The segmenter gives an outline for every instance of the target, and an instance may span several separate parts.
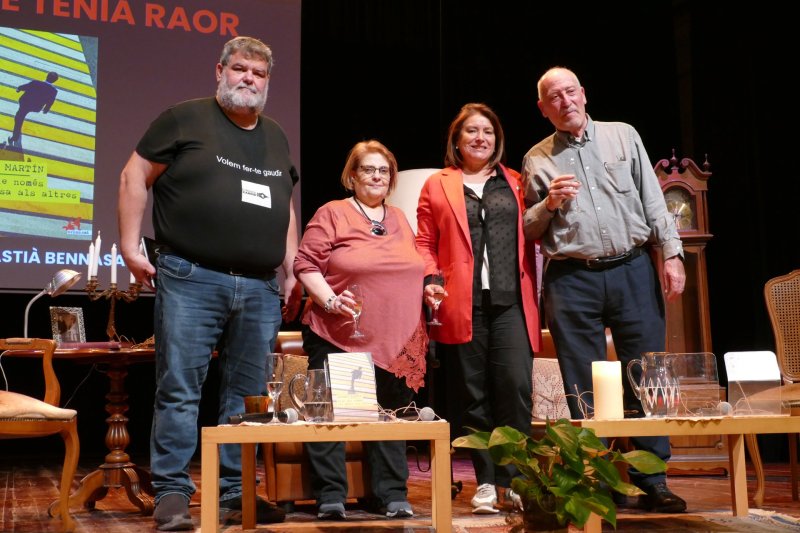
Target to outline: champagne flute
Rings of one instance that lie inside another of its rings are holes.
[[[438,291],[434,292],[432,296],[434,300],[433,311],[431,320],[427,322],[428,325],[435,326],[439,326],[443,324],[438,319],[438,310],[441,303],[445,296],[444,290],[440,292]],[[429,284],[438,285],[444,289],[445,279],[443,271],[441,269],[437,269],[431,277]]]
[[[354,331],[350,338],[360,338],[365,336],[359,329],[359,321],[363,306],[364,298],[363,290],[359,284],[351,284],[346,288],[351,294],[354,302],[353,311]]]
[[[269,395],[272,406],[272,411],[273,415],[268,424],[279,424],[278,413],[278,401],[283,388],[283,361],[282,354],[278,353],[271,353],[267,355],[267,391]]]

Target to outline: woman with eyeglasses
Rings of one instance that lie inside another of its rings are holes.
[[[423,259],[416,249],[414,234],[402,210],[385,204],[385,199],[396,183],[397,163],[393,154],[380,142],[372,140],[357,143],[349,153],[340,181],[351,194],[348,198],[329,202],[319,208],[306,227],[294,264],[295,275],[303,284],[309,297],[303,319],[304,349],[309,356],[309,369],[323,369],[327,354],[342,352],[371,352],[375,370],[377,399],[382,409],[389,411],[408,406],[417,390],[423,385],[426,369],[427,339],[422,310]],[[406,497],[408,472],[404,441],[365,442],[373,493],[380,502],[380,512],[388,517],[406,518],[414,515]],[[306,443],[311,467],[312,487],[318,506],[318,518],[326,520],[342,520],[346,518],[344,503],[348,493],[344,443]],[[357,302],[348,286],[359,284],[363,294],[363,306],[357,326],[364,336],[353,337]]]
[[[447,291],[438,311],[439,325],[431,326],[429,334],[446,361],[455,363],[447,371],[456,374],[450,381],[460,388],[459,412],[463,413],[461,426],[488,432],[498,426],[509,425],[527,434],[530,430],[532,407],[532,355],[541,342],[535,273],[535,242],[526,242],[522,229],[522,214],[525,208],[524,195],[519,173],[504,166],[504,135],[498,116],[485,104],[472,103],[464,105],[449,127],[444,169],[428,178],[420,195],[417,212],[417,245],[426,262],[425,302],[433,308],[436,294]],[[495,465],[486,451],[472,450],[472,460],[478,488],[471,502],[475,514],[499,513],[497,487],[508,488],[515,471],[508,467]],[[508,489],[504,495],[514,506],[520,506],[519,496]],[[432,274],[443,271],[445,288],[434,282]]]

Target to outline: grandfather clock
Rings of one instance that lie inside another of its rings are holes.
[[[707,270],[705,252],[706,243],[712,238],[708,228],[707,181],[711,175],[707,159],[703,164],[702,171],[691,159],[685,158],[678,161],[673,148],[673,155],[669,160],[663,159],[656,164],[655,168],[666,202],[668,211],[674,218],[683,243],[686,275],[686,284],[684,292],[676,301],[666,303],[666,323],[667,329],[666,352],[712,352],[710,324]],[[660,269],[664,262],[658,261]]]

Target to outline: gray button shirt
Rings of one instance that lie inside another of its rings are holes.
[[[523,159],[522,176],[526,189],[526,199],[531,207],[524,212],[523,222],[526,239],[541,239],[541,248],[545,256],[557,259],[571,258],[588,259],[617,255],[650,242],[661,245],[664,259],[684,254],[673,216],[668,212],[659,183],[639,135],[633,127],[625,123],[595,122],[589,118],[583,139],[575,139],[569,133],[558,131],[529,150]],[[562,174],[573,174],[582,184],[576,198],[569,200],[553,213],[547,210],[544,200],[548,193],[550,181]]]

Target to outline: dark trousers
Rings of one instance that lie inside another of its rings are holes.
[[[636,411],[637,416],[643,416],[641,402],[635,396],[625,370],[629,361],[640,358],[642,353],[665,351],[665,315],[660,283],[650,257],[646,254],[606,270],[592,271],[572,261],[550,261],[545,272],[543,284],[544,304],[548,325],[554,341],[571,416],[575,418],[584,418],[579,404],[584,402],[593,411],[592,386],[591,362],[606,359],[605,327],[610,328],[623,373],[624,406],[625,412]],[[637,449],[648,450],[666,461],[670,458],[669,437],[635,437],[630,440]],[[647,476],[631,470],[631,482],[642,489],[665,479],[665,474]]]
[[[407,481],[409,473],[406,456],[406,441],[373,441],[364,443],[372,490],[373,494],[384,506],[391,502],[407,501]],[[346,467],[345,443],[340,442],[305,443],[310,463],[312,490],[318,504],[329,503],[344,503],[348,493]],[[391,373],[375,366],[376,389],[378,402],[383,410],[394,410],[409,405],[413,398],[414,391],[406,386],[405,379],[396,377]],[[327,342],[306,327],[303,332],[304,350],[309,356],[309,369],[323,369],[328,353],[341,353],[341,349]]]
[[[492,431],[495,427],[509,425],[528,435],[531,430],[532,408],[532,352],[522,311],[520,305],[501,306],[491,305],[486,297],[480,306],[473,306],[473,337],[470,342],[457,345],[445,345],[449,360],[457,362],[454,369],[459,374],[457,381],[461,383],[460,395],[463,426],[485,431]],[[517,472],[513,467],[495,465],[486,451],[471,450],[471,456],[477,482],[509,487],[511,479]],[[465,429],[462,434],[470,432]]]

